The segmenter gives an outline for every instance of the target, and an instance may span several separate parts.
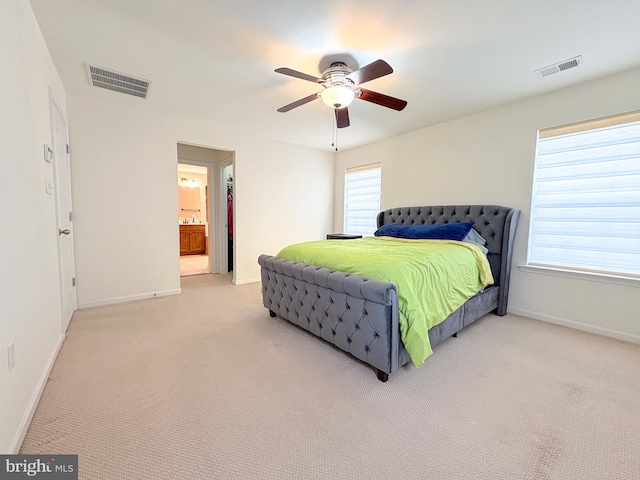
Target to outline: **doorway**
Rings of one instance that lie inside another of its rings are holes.
[[[230,281],[235,281],[234,265],[233,214],[235,210],[233,199],[234,166],[235,152],[183,143],[177,143],[177,152],[179,201],[178,220],[180,230],[203,230],[204,223],[204,257],[196,258],[202,255],[202,246],[198,243],[203,233],[189,233],[194,248],[187,253],[185,249],[188,234],[181,232],[181,264],[188,264],[181,268],[181,273],[194,274],[208,273],[229,275]],[[189,201],[185,198],[190,196],[192,204],[182,204]]]
[[[211,224],[208,205],[208,167],[178,163],[178,207],[180,242],[180,276],[186,276],[210,273],[210,264],[208,246],[209,227]]]
[[[234,194],[234,182],[233,178],[234,174],[233,168],[233,164],[230,164],[223,167],[223,178],[226,191],[226,219],[227,241],[227,272],[233,271],[233,234],[234,230],[233,227],[234,223],[233,216]]]

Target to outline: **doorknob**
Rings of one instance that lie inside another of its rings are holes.
[[[69,229],[59,229],[59,235],[69,235],[71,233]]]

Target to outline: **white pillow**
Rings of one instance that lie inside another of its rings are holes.
[[[471,243],[477,245],[486,256],[489,250],[485,247],[486,241],[473,227],[462,241],[464,242]]]

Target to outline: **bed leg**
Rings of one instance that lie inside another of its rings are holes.
[[[457,338],[457,332],[455,332],[455,334],[454,332],[452,336],[455,338]]]
[[[270,310],[269,311],[270,317],[276,317],[277,315],[274,311]]]
[[[382,382],[386,382],[388,380],[389,376],[389,374],[380,370],[376,368],[375,370],[378,380]]]

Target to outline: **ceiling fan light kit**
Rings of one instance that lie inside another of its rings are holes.
[[[355,92],[350,88],[343,86],[331,86],[322,91],[321,96],[323,102],[328,106],[337,109],[347,107],[352,103],[355,97]]]
[[[328,106],[334,109],[336,118],[336,124],[339,129],[350,126],[348,107],[356,98],[383,106],[398,111],[402,110],[407,106],[407,101],[363,89],[359,85],[392,73],[393,70],[388,63],[383,60],[377,60],[353,72],[344,62],[335,62],[329,67],[323,71],[321,77],[317,77],[284,67],[274,70],[278,73],[321,84],[325,89],[279,108],[278,112],[284,113],[321,97],[323,102]]]

